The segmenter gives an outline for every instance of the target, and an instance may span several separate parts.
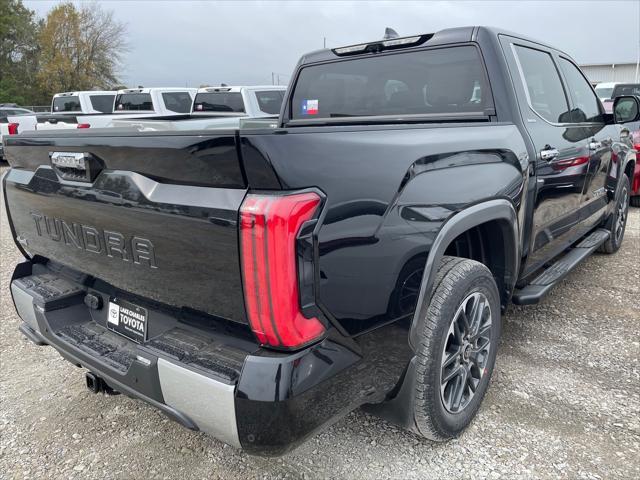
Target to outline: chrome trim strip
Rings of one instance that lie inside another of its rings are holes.
[[[13,283],[11,285],[11,291],[17,312],[21,319],[33,330],[39,333],[38,323],[35,314],[35,306],[33,303],[33,298],[27,293]]]
[[[234,391],[236,387],[215,380],[159,358],[157,363],[158,375],[163,396],[166,404],[183,413],[195,422],[199,429],[233,446],[240,448],[235,413]]]

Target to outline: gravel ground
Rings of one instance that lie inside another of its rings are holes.
[[[0,232],[1,265],[0,346],[0,478],[181,478],[347,478],[370,479],[501,478],[640,479],[640,209],[632,209],[623,248],[615,256],[593,255],[536,307],[511,307],[505,316],[502,341],[491,386],[476,420],[460,438],[445,444],[432,444],[361,411],[355,411],[290,454],[279,459],[252,458],[205,435],[186,430],[146,404],[123,396],[107,397],[90,394],[84,386],[83,372],[62,359],[52,348],[36,347],[17,333],[19,322],[8,293],[10,274],[20,257],[12,242],[3,207]]]

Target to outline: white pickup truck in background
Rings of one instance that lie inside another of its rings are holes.
[[[10,121],[18,123],[20,133],[33,130],[40,130],[107,127],[115,118],[176,117],[190,112],[197,88],[137,88],[108,92],[74,92],[55,94],[52,101],[52,113],[15,117],[9,117]]]
[[[279,114],[286,90],[286,86],[223,86],[217,87],[207,87],[198,89],[188,116],[176,118],[139,118],[122,120],[115,115],[109,127],[132,128],[139,131],[212,129],[219,128],[237,128],[241,126],[250,125],[249,119],[266,119],[255,124],[268,126],[268,117],[276,118]]]

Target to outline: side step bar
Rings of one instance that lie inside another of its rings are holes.
[[[610,231],[603,229],[599,229],[594,231],[548,268],[537,277],[528,285],[515,291],[512,298],[513,303],[520,305],[528,305],[538,303],[542,297],[558,283],[583,260],[591,254],[610,237]]]

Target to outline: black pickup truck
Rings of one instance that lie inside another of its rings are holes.
[[[178,132],[126,132],[116,129],[22,134],[4,139],[10,169],[2,181],[12,233],[26,260],[16,266],[10,287],[24,335],[38,345],[50,345],[73,364],[87,369],[87,387],[96,392],[123,393],[149,402],[188,428],[198,429],[255,454],[279,456],[320,429],[360,406],[429,439],[442,441],[458,435],[476,415],[493,370],[501,328],[501,315],[510,303],[535,304],[579,262],[594,251],[615,253],[623,239],[635,156],[620,124],[640,118],[638,97],[617,97],[613,114],[606,114],[587,80],[569,56],[545,44],[491,28],[469,27],[314,52],[302,57],[293,75],[277,128]]]

